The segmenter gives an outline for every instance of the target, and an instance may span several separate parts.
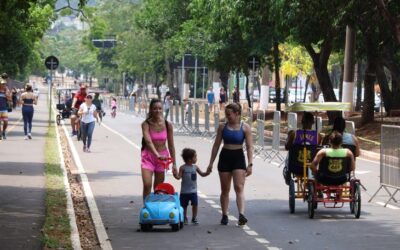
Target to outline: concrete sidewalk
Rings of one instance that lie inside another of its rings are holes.
[[[48,112],[45,92],[42,88],[38,103],[35,107],[32,132],[32,140],[24,140],[23,124],[21,108],[12,111],[9,115],[9,125],[7,131],[7,139],[0,141],[0,246],[1,249],[42,249],[40,238],[42,236],[40,231],[43,225],[45,217],[45,190],[44,161],[45,139],[48,128]]]

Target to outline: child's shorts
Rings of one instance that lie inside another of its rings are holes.
[[[188,205],[190,200],[192,206],[197,206],[198,204],[198,198],[197,193],[181,193],[180,196],[180,203],[183,208],[186,208]]]
[[[153,172],[164,172],[164,170],[165,170],[163,165],[159,163],[159,159],[153,153],[147,149],[145,149],[141,151],[141,166],[142,168],[147,169]],[[158,153],[162,156],[169,157],[169,151],[166,149]]]

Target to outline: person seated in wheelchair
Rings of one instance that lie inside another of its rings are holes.
[[[342,147],[347,148],[349,148],[352,152],[354,156],[354,157],[358,157],[360,154],[360,148],[358,140],[356,136],[351,134],[352,133],[345,132],[346,127],[346,123],[344,118],[340,116],[339,116],[335,118],[333,125],[332,131],[324,137],[322,141],[322,145],[329,145],[329,140],[330,134],[334,131],[336,131],[342,134],[343,142]]]
[[[342,146],[343,139],[342,134],[337,131],[334,131],[330,134],[329,139],[330,147],[321,149],[316,155],[311,165],[311,168],[317,182],[326,185],[341,185],[345,183],[350,180],[350,172],[355,170],[355,163],[354,156],[350,149],[344,148]]]
[[[308,112],[304,112],[301,122],[302,124],[302,129],[294,130],[289,131],[285,145],[285,149],[289,151],[283,172],[284,178],[287,185],[289,185],[292,173],[298,175],[302,175],[304,166],[303,165],[304,160],[303,151],[304,145],[309,150],[307,154],[307,162],[311,162],[315,153],[318,144],[320,143],[321,137],[316,130],[311,130],[314,123],[314,117],[312,113]]]

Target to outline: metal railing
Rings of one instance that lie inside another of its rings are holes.
[[[395,198],[396,193],[400,190],[400,130],[400,126],[381,125],[381,141],[380,164],[380,187],[371,198],[369,201],[370,203],[382,188],[388,193],[389,197],[384,206],[386,207],[388,203],[392,200],[397,203],[397,201]],[[395,191],[392,193],[393,189]]]

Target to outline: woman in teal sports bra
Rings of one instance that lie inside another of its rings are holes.
[[[228,225],[228,216],[229,194],[232,180],[233,178],[234,187],[236,195],[236,201],[239,213],[239,225],[244,225],[247,223],[247,219],[244,215],[245,204],[244,191],[244,186],[246,177],[252,174],[253,158],[253,144],[252,140],[251,127],[246,123],[241,122],[241,106],[236,103],[230,103],[225,109],[226,123],[220,123],[212,150],[208,170],[208,172],[212,172],[213,164],[223,140],[223,147],[219,156],[218,168],[221,186],[221,192],[220,199],[222,211],[221,225]],[[246,142],[247,156],[247,166],[243,149],[243,143]]]

